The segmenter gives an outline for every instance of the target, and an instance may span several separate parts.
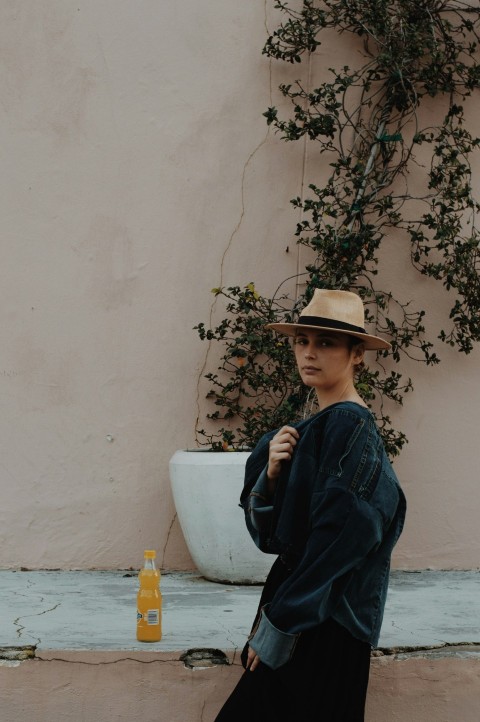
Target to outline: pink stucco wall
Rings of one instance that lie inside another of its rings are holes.
[[[211,722],[242,672],[239,663],[226,667],[188,669],[173,655],[106,652],[102,653],[52,651],[42,654],[41,658],[20,663],[15,667],[0,667],[0,689],[3,715],[10,722],[20,722],[26,718],[41,722],[61,719],[65,722],[112,720],[129,722],[134,719],[144,722]],[[370,722],[384,722],[388,719],[397,722],[427,722],[433,718],[438,722],[478,722],[478,700],[480,692],[480,663],[474,660],[449,658],[427,661],[421,657],[401,661],[389,657],[373,659],[365,718]]]
[[[277,101],[278,82],[296,78],[303,69],[268,62],[261,52],[268,28],[275,26],[270,3],[208,2],[164,2],[117,0],[14,0],[0,6],[2,183],[2,343],[0,347],[0,484],[0,567],[120,568],[139,565],[144,548],[157,548],[163,568],[189,569],[192,565],[176,520],[168,478],[168,460],[176,449],[193,445],[196,416],[206,413],[199,382],[208,350],[191,327],[209,318],[213,300],[211,287],[253,281],[266,294],[297,269],[298,253],[292,237],[297,217],[288,200],[299,194],[318,160],[312,147],[285,143],[267,129],[262,112]],[[409,362],[404,369],[414,377],[416,390],[392,416],[411,440],[396,465],[410,502],[407,526],[396,552],[395,565],[407,568],[478,567],[479,552],[476,443],[480,403],[477,350],[468,359],[442,347],[442,366],[432,370]],[[406,297],[426,304],[428,329],[435,335],[447,306],[437,288],[412,272],[399,242],[392,242],[390,271],[384,278]],[[326,46],[320,65],[334,52]]]

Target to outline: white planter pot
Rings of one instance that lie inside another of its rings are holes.
[[[264,582],[275,557],[261,552],[255,545],[246,528],[243,511],[239,504],[239,498],[243,487],[245,464],[250,452],[216,452],[201,450],[179,450],[174,453],[169,462],[171,486],[179,522],[188,548],[194,562],[202,576],[212,581],[237,584],[260,584]]]

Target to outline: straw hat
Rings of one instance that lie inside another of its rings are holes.
[[[302,311],[296,323],[277,323],[267,324],[266,328],[271,328],[279,333],[294,337],[300,329],[307,329],[331,331],[357,337],[364,342],[366,350],[386,350],[391,348],[391,344],[379,337],[366,333],[364,326],[365,320],[363,302],[357,294],[348,291],[321,289],[315,289],[314,294],[310,302]]]

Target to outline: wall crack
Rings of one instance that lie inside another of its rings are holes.
[[[48,609],[42,611],[35,614],[26,615],[22,615],[13,620],[13,624],[17,627],[16,633],[18,638],[21,638],[23,631],[27,628],[21,624],[20,620],[23,620],[29,618],[41,616],[55,610],[61,605],[61,601],[52,607]],[[40,643],[41,639],[37,639],[37,643]]]
[[[223,284],[225,259],[241,226],[245,213],[245,178],[247,169],[253,158],[267,141],[270,132],[268,127],[264,137],[250,153],[245,163],[242,171],[240,187],[241,203],[240,215],[234,228],[228,239],[220,260],[220,277],[217,285],[220,289]],[[206,368],[211,347],[211,341],[208,341],[203,363],[198,374],[196,389],[196,402],[197,414],[195,422],[195,436],[197,436],[200,417],[201,413],[200,406],[200,384]],[[272,100],[272,62],[270,58],[268,62],[269,74],[269,100],[271,106]],[[209,314],[209,326],[211,327],[217,299],[215,296],[211,304]],[[268,36],[267,17],[267,2],[265,0],[264,7],[264,24]]]

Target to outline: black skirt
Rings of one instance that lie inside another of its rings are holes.
[[[301,634],[291,661],[274,671],[262,663],[252,672],[246,670],[215,719],[215,722],[299,722],[305,720],[311,722],[364,722],[364,713],[370,666],[370,645],[355,638],[343,627],[330,618],[321,624]],[[288,577],[289,571],[286,565],[278,558],[271,569],[263,589],[254,625],[259,615],[261,607],[270,601],[279,585]],[[248,643],[242,653],[242,663],[245,668]]]

